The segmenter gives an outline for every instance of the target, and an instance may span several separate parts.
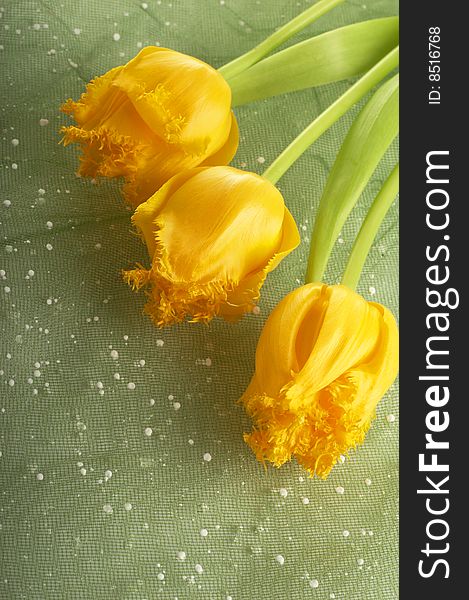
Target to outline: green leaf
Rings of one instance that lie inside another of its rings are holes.
[[[360,100],[374,87],[399,65],[399,47],[397,46],[354,83],[351,87],[311,122],[270,165],[263,174],[263,177],[275,184],[298,158],[330,127],[338,120],[356,103]]]
[[[333,30],[292,46],[261,61],[229,80],[233,96],[233,107],[273,96],[333,82],[357,76],[367,71],[398,44],[398,35],[399,21],[397,16],[365,21]]]
[[[231,83],[231,79],[250,67],[272,52],[276,48],[300,31],[343,2],[345,0],[320,0],[306,9],[287,23],[280,27],[258,45],[242,55],[236,58],[220,68],[219,71],[228,82]]]
[[[393,170],[383,185],[370,208],[365,218],[357,235],[345,269],[342,278],[342,283],[352,289],[354,289],[358,283],[364,265],[370,249],[381,225],[389,209],[397,196],[399,188],[399,162]]]
[[[309,282],[322,280],[327,263],[334,244],[345,222],[384,154],[398,133],[399,127],[398,109],[399,93],[399,76],[395,75],[381,86],[374,94],[359,114],[352,125],[337,156],[328,178],[320,203],[313,231],[306,280]]]

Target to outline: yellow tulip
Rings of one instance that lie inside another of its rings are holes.
[[[243,436],[260,461],[269,461],[279,467],[293,457],[313,475],[325,478],[341,456],[363,441],[375,414],[376,405],[395,379],[398,369],[398,329],[394,318],[390,311],[378,303],[370,302],[343,285],[328,286],[321,283],[311,283],[294,290],[281,301],[268,318],[258,343],[256,354],[255,374],[241,400],[254,422],[254,431]]]
[[[189,315],[193,322],[206,322],[217,315],[230,319],[235,319],[252,310],[266,276],[299,242],[299,234],[293,218],[285,206],[281,193],[267,180],[255,174],[224,166],[196,168],[182,172],[171,179],[156,193],[136,209],[132,220],[146,242],[152,265],[148,270],[141,267],[124,273],[124,278],[135,290],[148,285],[150,289],[146,311],[158,327],[182,321]]]
[[[84,176],[125,177],[124,192],[125,199],[135,206],[146,200],[174,175],[184,169],[199,166],[228,164],[236,152],[238,141],[238,129],[231,107],[231,89],[222,76],[209,65],[195,58],[166,48],[146,47],[126,65],[117,67],[90,82],[81,98],[76,102],[70,99],[62,106],[62,111],[75,117],[76,125],[62,128],[64,145],[76,142],[80,144],[82,152],[79,174]]]

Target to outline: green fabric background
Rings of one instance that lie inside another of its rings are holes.
[[[301,0],[156,0],[45,1],[7,1],[1,9],[2,111],[2,172],[0,268],[1,351],[0,356],[0,598],[38,600],[160,599],[254,600],[301,599],[372,600],[397,598],[398,421],[396,384],[383,400],[365,443],[325,481],[308,479],[296,463],[264,470],[241,439],[251,425],[237,401],[252,374],[256,342],[265,318],[285,293],[302,283],[311,225],[325,179],[355,110],[324,135],[278,183],[302,233],[302,245],[270,275],[263,289],[259,315],[249,315],[235,325],[216,320],[207,326],[185,324],[158,332],[141,312],[145,297],[134,294],[120,280],[120,270],[147,259],[143,245],[130,229],[130,213],[120,200],[117,181],[96,185],[76,177],[77,149],[59,147],[59,127],[68,121],[57,106],[69,96],[77,98],[90,78],[132,58],[141,45],[156,43],[186,52],[218,66],[250,48],[309,4]],[[233,165],[260,172],[278,153],[314,117],[351,84],[346,82],[237,108],[242,140]],[[398,248],[397,205],[393,206],[374,244],[359,291],[396,311],[398,298]],[[297,40],[333,27],[398,12],[395,0],[350,0],[299,35]],[[394,145],[344,229],[331,261],[328,282],[337,282],[360,220],[397,156]]]

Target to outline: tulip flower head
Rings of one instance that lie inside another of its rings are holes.
[[[150,269],[140,267],[124,273],[124,278],[135,290],[147,285],[149,299],[145,309],[158,327],[182,321],[189,316],[193,322],[206,322],[217,315],[232,320],[253,309],[266,275],[276,267],[280,261],[299,244],[299,234],[293,218],[285,206],[282,195],[269,181],[255,174],[228,167],[196,167],[176,175],[148,200],[137,208],[132,220],[146,242],[152,265]]]
[[[62,128],[64,145],[76,142],[80,144],[82,152],[79,174],[85,176],[123,177],[126,181],[123,192],[126,200],[135,206],[146,200],[167,181],[181,170],[201,165],[227,165],[236,152],[238,141],[238,129],[231,107],[231,89],[222,76],[209,65],[193,57],[166,48],[146,47],[126,65],[117,67],[90,82],[85,92],[77,102],[70,99],[62,106],[62,111],[74,117],[76,125]]]
[[[260,461],[269,461],[278,467],[293,457],[313,475],[325,478],[341,455],[363,442],[375,414],[376,405],[395,379],[398,368],[398,329],[393,315],[382,305],[370,302],[343,285],[328,286],[320,283],[311,283],[294,290],[281,301],[268,318],[257,346],[255,374],[241,400],[254,422],[254,432],[245,435],[245,439]]]

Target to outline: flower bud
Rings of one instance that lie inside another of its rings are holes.
[[[193,322],[202,321],[206,322],[218,314],[228,319],[239,318],[243,313],[252,311],[265,278],[299,243],[299,234],[293,218],[285,206],[282,195],[273,184],[260,176],[230,167],[219,166],[191,169],[176,175],[148,200],[137,208],[132,220],[146,242],[152,265],[150,269],[138,268],[124,273],[125,280],[136,289],[147,285],[150,289],[146,310],[156,325],[163,326],[182,321],[189,315]]]
[[[195,58],[169,49],[149,46],[143,49],[126,65],[117,67],[91,81],[79,100],[75,102],[70,99],[62,106],[62,111],[74,117],[76,125],[62,127],[64,145],[76,142],[80,144],[82,152],[79,174],[85,176],[123,177],[125,181],[123,193],[126,200],[135,206],[146,200],[167,181],[181,170],[202,165],[224,165],[229,163],[236,151],[238,143],[238,129],[231,107],[231,89],[222,76],[209,65]]]
[[[340,457],[363,441],[375,414],[376,405],[394,381],[398,371],[398,329],[394,318],[390,311],[378,303],[370,302],[343,285],[328,286],[320,283],[311,283],[303,286],[288,294],[275,308],[266,322],[257,346],[255,373],[249,386],[241,400],[254,422],[254,432],[245,435],[245,440],[261,462],[268,461],[279,467],[294,456],[311,474],[325,478]]]

